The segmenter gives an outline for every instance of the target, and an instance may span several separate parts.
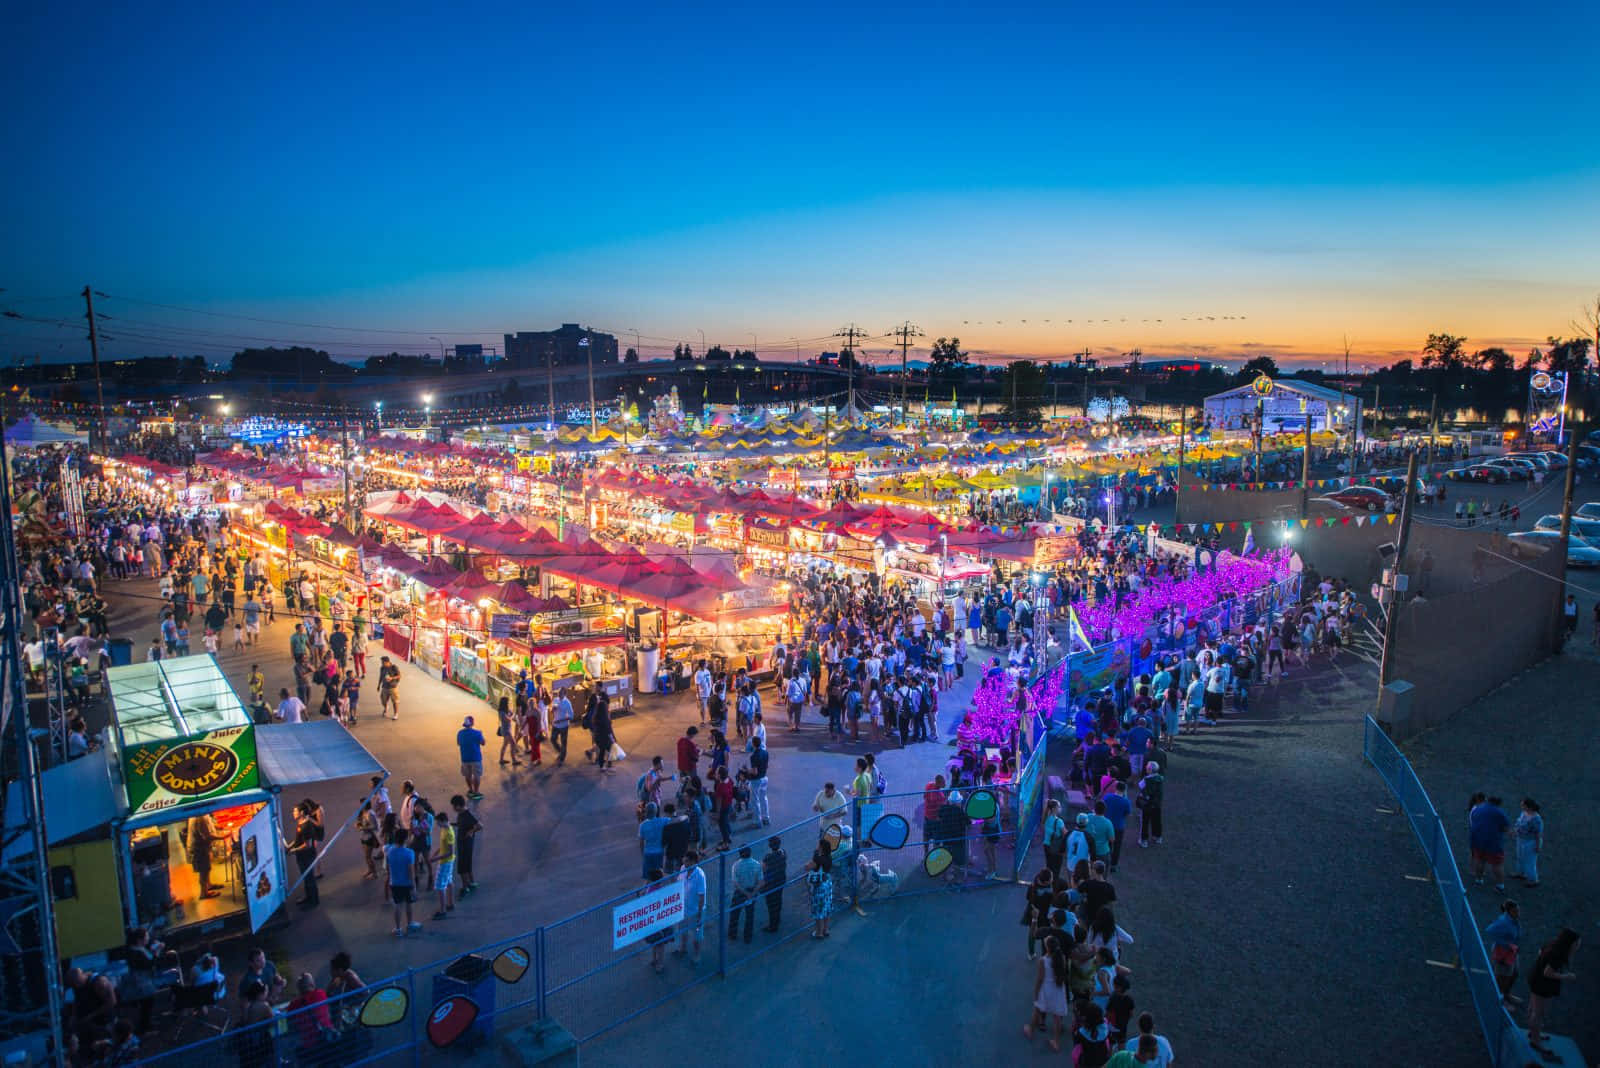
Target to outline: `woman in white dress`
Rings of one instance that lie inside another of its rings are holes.
[[[1024,1036],[1031,1040],[1036,1029],[1042,1029],[1048,1019],[1050,1029],[1049,1045],[1052,1052],[1059,1052],[1063,1022],[1070,1010],[1066,983],[1068,972],[1068,962],[1058,936],[1050,935],[1044,941],[1045,951],[1038,962],[1032,1015],[1023,1029]]]

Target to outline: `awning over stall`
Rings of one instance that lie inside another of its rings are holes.
[[[290,786],[386,773],[382,765],[342,724],[330,719],[298,724],[287,724],[263,728],[256,733],[257,753],[264,780],[274,786]]]

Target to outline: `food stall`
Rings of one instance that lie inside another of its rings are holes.
[[[155,925],[167,940],[188,935],[209,939],[231,930],[259,930],[283,903],[290,884],[279,798],[282,787],[383,772],[381,765],[336,722],[257,728],[211,655],[197,655],[109,668],[105,674],[111,716],[107,746],[45,775],[46,824],[52,830],[52,875],[62,902],[61,923],[73,922],[75,903],[92,898],[102,910],[114,901],[121,926]],[[91,935],[74,927],[68,939],[73,953],[107,948],[89,943],[122,938],[106,924]]]

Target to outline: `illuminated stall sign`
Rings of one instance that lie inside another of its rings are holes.
[[[260,785],[253,725],[230,727],[177,740],[129,746],[124,754],[123,771],[131,815],[161,810],[192,802],[238,793]]]

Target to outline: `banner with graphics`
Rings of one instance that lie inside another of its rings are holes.
[[[241,792],[259,786],[259,773],[253,725],[241,725],[167,741],[128,746],[123,756],[123,771],[131,815],[165,809],[192,802]]]

